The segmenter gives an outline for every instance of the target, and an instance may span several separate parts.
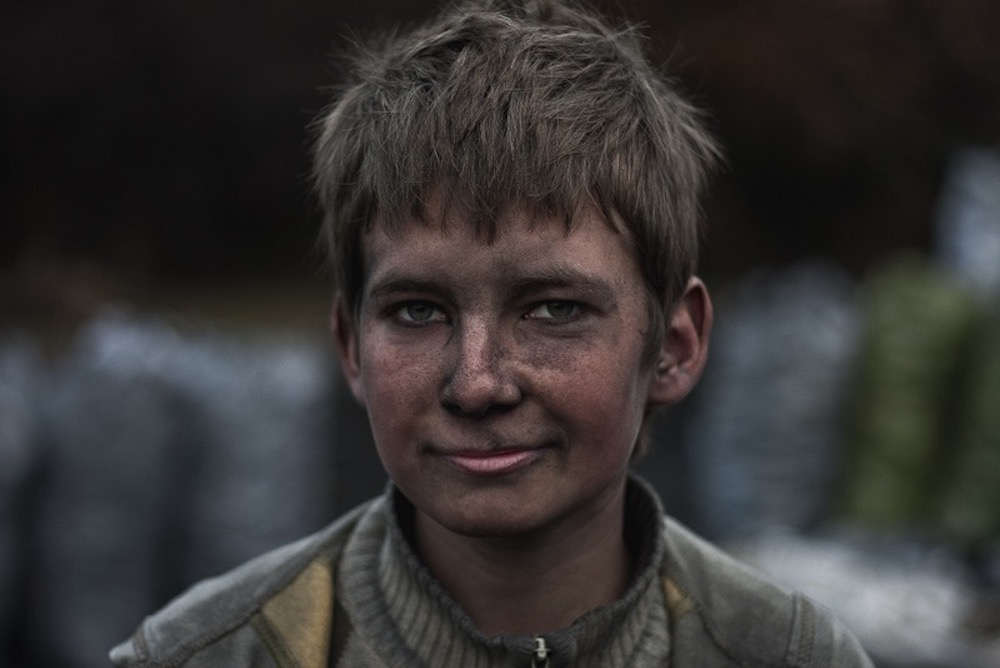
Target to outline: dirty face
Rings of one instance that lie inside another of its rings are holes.
[[[454,217],[443,223],[412,223],[390,237],[377,223],[364,240],[366,277],[358,316],[338,334],[344,370],[355,396],[367,407],[379,454],[392,480],[422,515],[462,535],[510,535],[582,520],[621,502],[629,460],[648,404],[661,401],[649,394],[656,370],[642,362],[648,324],[645,285],[627,237],[592,209],[584,209],[569,231],[561,218],[540,219],[515,208],[500,223],[496,237],[488,241]]]

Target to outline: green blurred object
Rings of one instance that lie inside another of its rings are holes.
[[[1000,313],[994,312],[984,319],[974,339],[972,349],[972,361],[968,369],[967,384],[962,396],[955,436],[957,446],[956,459],[950,480],[944,491],[940,512],[940,522],[951,538],[966,545],[974,545],[1000,535]]]
[[[917,254],[895,258],[869,277],[863,289],[866,322],[850,436],[850,454],[843,503],[847,519],[878,528],[934,525],[945,489],[950,486],[951,464],[963,443],[956,425],[966,402],[966,377],[973,337],[981,318],[981,307],[961,284]]]

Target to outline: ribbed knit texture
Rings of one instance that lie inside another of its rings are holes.
[[[531,636],[485,636],[417,558],[401,531],[394,506],[408,503],[395,491],[374,504],[360,522],[343,555],[340,566],[338,594],[355,628],[341,657],[341,665],[442,666],[528,668],[535,642]],[[566,630],[544,636],[551,651],[550,666],[627,666],[666,666],[670,643],[666,609],[658,573],[663,547],[663,515],[657,499],[640,481],[630,481],[626,501],[626,538],[637,561],[636,575],[622,599],[587,613]]]

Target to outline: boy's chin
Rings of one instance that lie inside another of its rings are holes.
[[[428,521],[455,535],[470,538],[494,539],[513,538],[523,539],[543,532],[544,528],[551,524],[551,518],[546,517],[544,513],[529,513],[523,508],[514,509],[499,507],[460,507],[456,505],[442,509],[436,512],[418,514],[418,521]]]
[[[492,539],[515,538],[522,539],[527,536],[538,532],[540,527],[534,524],[512,521],[498,521],[494,518],[482,521],[468,520],[456,523],[451,526],[442,525],[453,533],[468,538]]]

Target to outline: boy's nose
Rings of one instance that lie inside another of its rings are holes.
[[[509,352],[499,333],[493,328],[485,324],[475,324],[461,329],[451,342],[453,349],[442,393],[442,404],[453,413],[472,416],[485,416],[488,412],[510,408],[521,399],[521,390],[510,373]]]

